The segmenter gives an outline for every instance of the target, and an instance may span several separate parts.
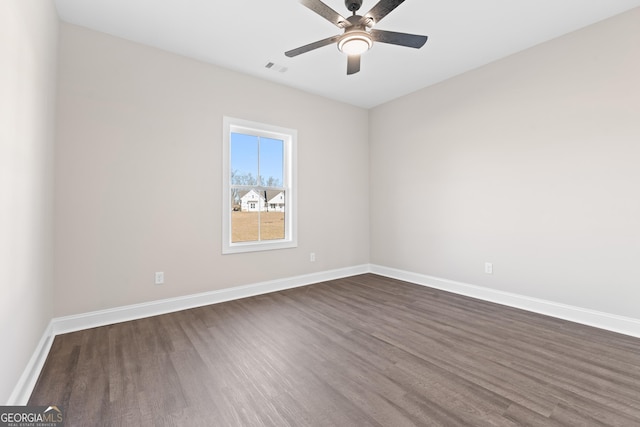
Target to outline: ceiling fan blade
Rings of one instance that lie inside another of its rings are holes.
[[[345,18],[326,4],[319,0],[300,0],[300,3],[335,25],[340,28],[346,28],[349,24],[346,18]]]
[[[336,42],[342,35],[337,35],[321,40],[317,41],[301,47],[285,52],[286,57],[293,57],[330,44]]]
[[[356,73],[360,71],[360,55],[349,55],[348,58],[347,75],[355,74]]]
[[[403,0],[380,0],[376,5],[363,16],[363,18],[372,18],[375,24],[381,20],[398,6],[405,1]]]
[[[379,42],[415,48],[421,48],[426,42],[428,37],[426,36],[403,33],[371,29],[370,33],[374,41]]]

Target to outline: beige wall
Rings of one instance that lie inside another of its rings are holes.
[[[56,295],[55,317],[190,294],[367,263],[369,254],[368,197],[368,156],[367,111],[79,27],[61,23],[56,176]],[[271,252],[221,255],[221,153],[223,115],[298,129],[298,186],[299,248]],[[164,271],[166,284],[154,285],[154,271]],[[309,252],[316,252],[317,262],[309,263]]]
[[[33,0],[1,0],[0,5],[0,344],[0,403],[8,402],[15,386],[53,314],[53,256],[52,252],[53,154],[55,112],[56,55],[58,19],[51,1]]]
[[[640,318],[640,59],[640,8],[613,18],[378,107],[370,111],[371,167],[371,262],[377,264],[615,314]],[[485,261],[494,263],[494,275],[483,273]]]

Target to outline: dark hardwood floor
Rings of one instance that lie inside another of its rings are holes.
[[[64,408],[67,426],[123,425],[175,426],[411,426],[415,425],[470,426],[640,426],[640,339],[618,334],[373,275],[367,274],[290,290],[57,336],[29,403],[33,405],[57,404]]]

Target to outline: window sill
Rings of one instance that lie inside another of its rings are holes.
[[[297,242],[281,240],[280,241],[268,242],[262,242],[258,243],[254,242],[236,243],[223,247],[222,254],[231,254],[252,252],[276,250],[293,248],[297,247]]]

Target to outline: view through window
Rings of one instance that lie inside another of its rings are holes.
[[[286,191],[283,185],[284,171],[284,140],[232,132],[230,137],[231,153],[231,203],[232,207],[231,224],[231,243],[242,242],[285,239]]]

